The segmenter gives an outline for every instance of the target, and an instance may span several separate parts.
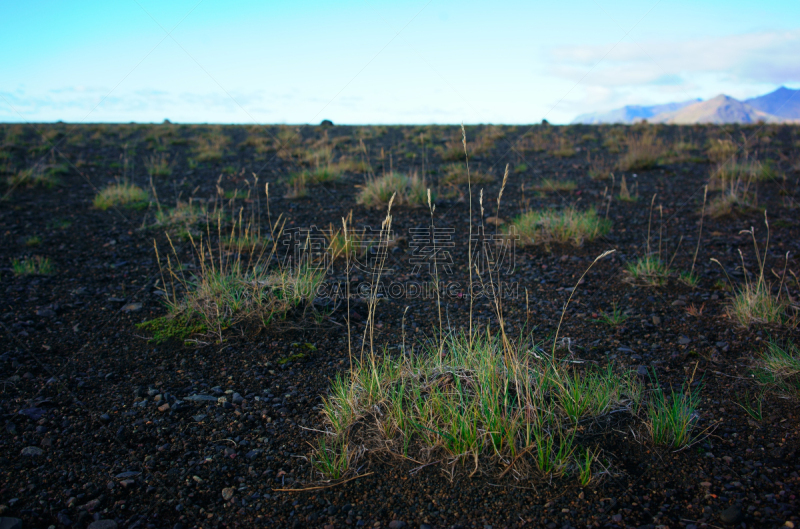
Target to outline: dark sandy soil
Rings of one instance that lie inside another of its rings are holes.
[[[765,208],[771,225],[765,273],[777,284],[785,267],[800,274],[799,131],[791,127],[660,127],[657,134],[667,142],[691,143],[683,155],[646,170],[615,172],[610,235],[581,246],[517,246],[508,279],[518,296],[505,301],[508,326],[516,333],[527,323],[541,340],[553,334],[569,291],[596,256],[612,248],[616,253],[596,264],[576,291],[561,328],[573,358],[626,369],[653,368],[663,385],[701,384],[698,430],[707,434],[683,451],[653,445],[643,428],[620,419],[595,437],[609,464],[607,472],[584,488],[572,477],[523,481],[456,472],[452,477],[435,465],[423,468],[381,453],[367,454],[348,482],[323,484],[307,460],[324,424],[318,408],[333,376],[348,369],[346,312],[300,308],[272,326],[242,325],[224,331],[223,338],[199,335],[194,343],[153,343],[135,324],[166,314],[156,281],[161,277],[153,245],[169,249],[164,230],[152,228],[157,208],[98,210],[91,205],[97,191],[122,176],[158,197],[163,208],[188,199],[213,201],[219,191],[249,190],[256,172],[261,200],[233,199],[234,210],[267,209],[262,184],[270,182],[270,216],[284,215],[290,228],[336,225],[352,210],[354,224],[379,227],[386,210],[366,208],[355,203],[364,172],[350,171],[336,184],[309,186],[306,198],[288,199],[284,177],[305,166],[302,155],[321,139],[355,161],[369,160],[373,173],[420,170],[436,191],[436,227],[452,229],[454,267],[446,280],[466,285],[469,205],[465,187],[440,184],[448,141],[461,145],[458,127],[234,127],[57,124],[2,127],[2,178],[36,166],[59,178],[54,187],[0,186],[0,293],[0,516],[22,519],[22,527],[549,527],[792,527],[800,525],[798,402],[767,392],[760,422],[736,404],[758,390],[749,374],[768,340],[800,342],[793,325],[738,325],[724,312],[732,294],[718,258],[734,282],[744,281],[739,249],[751,275],[757,268],[751,237],[739,231],[754,227],[763,253]],[[471,167],[493,176],[484,188],[487,217],[494,217],[505,164],[511,171],[498,216],[508,221],[529,207],[576,205],[605,211],[604,193],[613,181],[590,179],[588,156],[614,164],[613,127],[500,127],[471,160]],[[694,290],[674,278],[691,267],[706,182],[713,167],[704,154],[710,138],[746,138],[750,155],[770,161],[783,178],[753,184],[759,208],[705,220],[696,268],[701,280]],[[439,321],[433,299],[395,298],[378,306],[377,343],[397,352],[403,331],[408,342],[421,341]],[[428,226],[428,208],[393,207],[397,244],[389,253],[389,282],[428,281],[425,271],[414,271],[412,229]],[[623,264],[645,252],[651,196],[664,215],[653,214],[650,246],[662,245],[675,273],[663,287],[645,288],[623,282]],[[193,138],[212,133],[228,138],[220,159],[200,162]],[[441,300],[450,328],[465,328],[469,302],[456,294]],[[12,259],[45,256],[54,264],[50,275],[14,275]],[[544,194],[532,189],[543,178],[575,181],[576,190]],[[617,328],[594,320],[614,304],[629,315]],[[166,155],[172,174],[149,178],[148,160]],[[483,326],[494,318],[487,299],[475,299],[475,320]],[[570,138],[577,152],[564,158],[552,155],[556,136]],[[362,330],[366,307],[354,300],[350,315],[354,330]],[[176,252],[189,263],[194,254],[187,240],[176,239]],[[638,201],[617,200],[622,174]],[[328,277],[330,284],[347,281],[339,262]],[[798,300],[800,285],[787,279],[784,294]],[[276,151],[274,137],[297,139]],[[479,138],[483,127],[467,128],[468,138]]]

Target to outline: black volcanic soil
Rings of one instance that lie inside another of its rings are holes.
[[[156,283],[161,276],[153,247],[169,248],[164,231],[152,228],[156,208],[96,210],[91,204],[96,191],[122,175],[152,193],[146,167],[151,156],[169,155],[172,174],[151,180],[163,207],[190,198],[212,200],[218,191],[247,190],[256,172],[260,190],[270,182],[270,216],[285,215],[288,227],[335,226],[352,210],[354,225],[379,226],[386,211],[366,209],[355,202],[364,174],[349,173],[336,185],[311,186],[307,198],[288,199],[283,177],[303,166],[301,154],[321,138],[337,142],[336,151],[361,160],[361,137],[374,172],[420,170],[438,193],[435,226],[452,229],[454,269],[447,279],[465,285],[469,208],[465,189],[440,186],[440,146],[461,136],[458,127],[217,128],[229,141],[223,158],[213,162],[193,162],[193,139],[211,127],[171,125],[4,125],[1,166],[7,176],[37,164],[65,166],[53,188],[2,187],[0,207],[0,416],[0,516],[21,518],[23,527],[86,527],[96,520],[114,520],[118,527],[645,527],[798,527],[798,468],[798,402],[767,393],[761,422],[751,419],[736,403],[757,390],[749,373],[768,340],[800,342],[792,326],[739,326],[724,313],[732,292],[716,257],[735,281],[744,281],[739,249],[751,274],[757,269],[752,239],[739,231],[754,227],[763,253],[766,236],[763,211],[752,210],[717,219],[706,217],[697,263],[700,285],[694,290],[671,278],[663,288],[640,288],[623,282],[623,264],[644,252],[651,196],[663,209],[663,226],[654,212],[650,246],[662,245],[674,271],[689,270],[697,240],[704,186],[713,167],[703,154],[709,138],[750,138],[749,155],[770,161],[785,178],[754,184],[759,206],[767,210],[771,226],[765,273],[777,284],[785,267],[800,274],[800,234],[797,127],[659,127],[658,133],[666,142],[691,141],[695,147],[681,160],[641,171],[615,172],[614,196],[607,214],[614,224],[609,236],[580,246],[517,247],[508,281],[518,287],[516,300],[505,300],[508,325],[517,333],[527,323],[542,340],[553,333],[570,290],[595,257],[612,248],[617,252],[595,265],[578,288],[561,329],[574,359],[634,369],[654,368],[662,384],[679,387],[690,379],[700,384],[699,428],[709,434],[681,452],[653,445],[640,425],[619,420],[595,440],[607,461],[609,471],[584,488],[574,479],[498,480],[457,467],[451,476],[439,464],[421,468],[380,453],[365,455],[355,479],[331,486],[322,485],[307,459],[323,425],[318,407],[333,377],[348,370],[346,315],[341,309],[316,319],[310,306],[269,327],[251,325],[225,330],[223,342],[202,335],[194,344],[154,344],[134,324],[166,314]],[[531,149],[521,136],[547,127],[499,127],[504,134],[470,162],[496,178],[484,187],[487,218],[495,216],[504,165],[512,167],[498,216],[508,220],[530,207],[574,205],[606,211],[602,195],[612,180],[591,180],[587,155],[612,163],[619,157],[602,144],[612,127],[553,127],[554,134],[570,137],[579,151],[565,159]],[[406,341],[421,341],[439,319],[433,300],[402,298],[379,304],[377,343],[398,350],[404,310]],[[390,253],[391,281],[427,281],[429,277],[413,270],[410,230],[430,223],[427,208],[395,207],[393,227],[400,240]],[[55,270],[50,276],[14,276],[11,259],[48,256]],[[454,295],[442,300],[449,326],[464,329],[468,316],[468,297]],[[543,195],[531,190],[541,178],[570,179],[577,183],[575,191]],[[593,320],[615,304],[630,316],[615,329]],[[298,132],[295,152],[274,150],[272,135]],[[184,399],[192,395],[220,396],[230,389],[242,397],[227,405]],[[483,326],[494,318],[487,299],[475,299],[476,321]],[[640,200],[627,202],[616,199],[622,174]],[[365,306],[353,301],[353,330],[362,331]],[[234,208],[266,208],[262,201],[236,199]],[[798,300],[800,284],[787,279],[784,294]],[[191,244],[180,240],[176,252],[191,262]],[[346,281],[338,263],[328,281]],[[266,148],[246,140],[250,135],[266,138]],[[424,152],[418,137],[428,134]],[[468,127],[468,139],[481,132]]]

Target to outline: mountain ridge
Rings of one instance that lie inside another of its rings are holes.
[[[717,124],[730,123],[748,124],[762,121],[768,123],[789,123],[800,122],[800,90],[794,90],[782,86],[774,91],[764,95],[740,101],[723,93],[706,101],[699,99],[648,106],[638,105],[631,105],[605,112],[589,113],[578,115],[571,124],[595,124],[612,123],[631,124],[644,120],[655,123],[680,124],[709,123]]]

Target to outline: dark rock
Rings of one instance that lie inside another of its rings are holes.
[[[681,345],[688,345],[692,341],[689,337],[685,336],[680,336],[678,340],[678,343]]]
[[[393,520],[393,521],[389,523],[389,528],[392,529],[401,529],[407,525],[404,521],[397,520]]]
[[[101,520],[97,520],[93,522],[89,525],[87,529],[117,529],[118,525],[114,520],[106,519]]]
[[[20,410],[19,414],[27,416],[31,421],[37,421],[41,419],[45,412],[42,408],[35,407],[33,408],[29,408]]]
[[[22,520],[17,518],[7,517],[0,517],[0,529],[22,529]]]
[[[739,523],[743,520],[743,515],[740,507],[736,505],[732,505],[720,513],[720,521],[728,525],[735,525]]]
[[[34,457],[42,455],[45,452],[41,448],[30,446],[22,449],[21,454],[23,456]]]

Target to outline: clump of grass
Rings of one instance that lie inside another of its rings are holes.
[[[138,186],[125,181],[120,181],[105,188],[96,195],[93,201],[93,205],[97,208],[103,210],[118,206],[137,209],[147,207],[148,203],[148,197],[146,192]]]
[[[220,130],[215,128],[193,139],[194,143],[193,152],[197,161],[202,162],[213,162],[221,160],[225,154],[227,146],[230,142],[230,138]]]
[[[156,226],[162,227],[189,226],[193,225],[206,218],[207,214],[207,208],[203,205],[191,200],[188,202],[179,201],[174,208],[160,208],[156,213]]]
[[[561,158],[566,158],[574,156],[577,152],[572,142],[568,138],[561,137],[559,140],[558,147],[551,152],[552,155]]]
[[[719,163],[725,163],[732,159],[738,151],[738,147],[730,140],[726,139],[710,139],[706,153],[708,157],[712,162]]]
[[[34,235],[35,236],[28,237],[25,241],[25,245],[31,247],[35,246],[39,246],[42,242],[41,237]]]
[[[657,138],[655,130],[649,128],[639,135],[632,133],[626,137],[627,151],[620,159],[618,165],[620,169],[625,171],[650,169],[657,166],[659,162],[667,153],[667,149],[662,141]]]
[[[443,185],[456,185],[467,184],[470,180],[472,184],[484,183],[492,183],[495,179],[491,174],[476,170],[470,170],[469,175],[469,179],[466,167],[463,163],[461,164],[454,163],[446,165],[442,168],[443,175],[440,180]]]
[[[47,258],[40,256],[36,256],[31,258],[15,259],[12,260],[12,268],[14,275],[18,276],[35,275],[50,275],[53,271],[53,265],[49,258]]]
[[[672,392],[668,397],[657,381],[648,407],[649,426],[653,442],[658,445],[668,445],[678,449],[691,443],[693,439],[692,435],[697,419],[695,414],[699,401],[699,388],[692,389],[687,385],[682,392]]]
[[[785,346],[781,346],[776,342],[771,340],[766,351],[761,356],[754,372],[755,379],[766,388],[795,399],[800,398],[800,349],[791,341],[787,342]]]
[[[632,194],[628,187],[625,175],[622,176],[618,198],[623,201],[628,202],[634,202],[638,201],[638,182],[634,184],[634,193]]]
[[[394,204],[412,206],[421,205],[426,202],[428,188],[426,182],[415,173],[410,176],[395,172],[379,177],[368,179],[357,198],[357,202],[368,207],[380,207],[388,204],[391,197],[395,195]]]
[[[658,252],[651,250],[650,240],[652,220],[652,212],[656,195],[654,194],[651,201],[646,242],[646,250],[645,254],[632,261],[625,264],[625,279],[630,283],[639,286],[655,287],[664,285],[669,276],[669,272],[671,263],[666,263],[662,258],[662,237],[660,232],[659,237]],[[659,206],[659,211],[661,218],[661,227],[660,231],[663,231],[663,208]]]
[[[319,441],[319,445],[310,458],[312,466],[319,472],[330,479],[336,480],[341,478],[347,471],[350,467],[349,462],[350,459],[347,446],[343,437],[336,439],[330,447],[326,443],[324,438]]]
[[[626,263],[625,268],[630,282],[646,286],[662,286],[666,281],[669,276],[669,268],[665,262],[655,255],[647,255]]]
[[[34,166],[17,172],[7,178],[8,185],[12,187],[18,187],[35,188],[37,187],[49,189],[55,187],[60,181],[58,175],[66,171],[65,166],[45,166],[38,164]]]
[[[367,238],[364,231],[359,232],[351,228],[346,233],[341,229],[334,228],[333,224],[329,224],[329,228],[324,235],[328,242],[327,247],[328,254],[334,261],[342,256],[351,259],[364,256],[377,242]],[[346,225],[352,226],[352,211],[347,218]]]
[[[745,280],[743,285],[733,288],[735,293],[727,310],[728,315],[742,326],[746,327],[754,323],[767,324],[783,324],[797,318],[790,318],[787,314],[790,304],[788,300],[782,297],[783,277],[777,289],[777,294],[773,294],[772,285],[766,280],[764,272],[766,266],[765,261],[768,254],[769,234],[769,225],[765,211],[765,224],[767,228],[767,238],[764,255],[762,256],[758,247],[753,228],[739,232],[750,234],[753,241],[758,268],[758,276],[756,282],[748,279],[748,272],[741,250],[739,251]],[[718,259],[711,260],[722,266]],[[788,254],[786,258],[788,263]]]
[[[606,180],[612,178],[613,172],[613,166],[605,162],[602,159],[596,158],[593,161],[590,157],[589,161],[590,165],[588,172],[589,177],[593,180]]]
[[[554,243],[564,244],[569,243],[579,247],[586,241],[591,241],[608,233],[612,223],[607,219],[598,216],[594,209],[582,211],[572,208],[567,208],[562,210],[536,210],[530,211],[516,218],[512,224],[513,234],[518,234],[523,244],[543,244],[548,245]]]
[[[610,129],[609,129],[603,140],[602,145],[607,148],[610,153],[615,154],[621,152],[622,149],[625,143],[625,133],[623,128],[619,127],[615,127]]]
[[[208,329],[201,323],[195,321],[191,321],[186,315],[180,314],[173,316],[164,316],[140,323],[135,325],[137,328],[151,334],[150,342],[158,344],[166,343],[171,340],[175,340],[184,342],[189,339],[192,335],[205,333]]]
[[[151,156],[144,162],[148,173],[152,177],[157,177],[170,176],[172,173],[172,169],[169,162],[168,155],[163,153],[157,156],[155,155]]]
[[[628,315],[624,313],[621,309],[618,309],[616,303],[612,303],[612,310],[608,312],[603,311],[594,322],[601,323],[614,327],[621,325],[624,321],[628,319]]]
[[[692,288],[697,288],[700,279],[698,275],[692,271],[683,271],[678,275],[678,280],[682,283]]]
[[[393,453],[425,463],[439,459],[452,462],[467,461],[477,469],[482,456],[500,459],[503,476],[507,471],[543,475],[564,475],[576,468],[575,423],[627,408],[637,399],[641,389],[630,374],[617,374],[611,368],[579,371],[567,368],[543,355],[541,349],[529,350],[520,343],[509,349],[502,339],[484,334],[473,336],[452,334],[445,337],[443,343],[400,357],[383,354],[369,354],[360,360],[354,359],[350,373],[336,378],[323,405],[330,439],[338,446],[367,445],[381,446]],[[591,464],[583,460],[582,471],[577,473],[584,482],[591,473]]]
[[[575,190],[577,186],[574,181],[545,178],[540,181],[534,188],[535,190],[547,193],[548,192],[570,192]]]

